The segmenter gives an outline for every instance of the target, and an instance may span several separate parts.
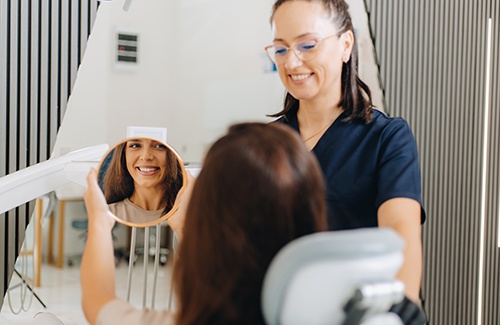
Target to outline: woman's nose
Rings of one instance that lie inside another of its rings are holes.
[[[141,152],[141,159],[146,160],[151,160],[153,159],[153,155],[152,154],[151,149],[147,148],[144,148]]]
[[[287,57],[286,58],[285,64],[284,64],[287,69],[293,69],[302,65],[303,63],[303,62],[298,56],[295,51],[291,50],[290,50]]]

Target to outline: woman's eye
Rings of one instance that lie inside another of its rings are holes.
[[[297,49],[300,51],[308,51],[312,50],[316,47],[317,43],[318,42],[312,41],[306,41],[308,42],[304,42],[297,45]]]
[[[131,143],[130,145],[129,143],[129,148],[140,148],[140,144],[136,143]]]
[[[275,47],[275,55],[282,56],[287,54],[288,50],[287,48],[283,47]]]
[[[153,147],[156,149],[162,149],[160,150],[166,149],[166,146],[162,144],[155,144]]]

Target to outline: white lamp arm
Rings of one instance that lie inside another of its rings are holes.
[[[72,181],[68,176],[65,167],[68,163],[83,161],[92,161],[99,160],[110,147],[106,144],[86,148],[71,152],[56,158],[52,158],[48,160],[4,176],[0,178],[0,215],[20,205],[35,199],[60,187]]]

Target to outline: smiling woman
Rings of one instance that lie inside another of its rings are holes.
[[[186,179],[183,164],[177,153],[166,144],[154,139],[146,138],[131,138],[117,144],[104,157],[99,168],[99,183],[102,188],[111,211],[116,216],[118,221],[129,226],[140,227],[148,227],[167,219],[169,215],[176,210],[175,200]]]

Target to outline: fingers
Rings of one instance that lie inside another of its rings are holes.
[[[103,193],[97,181],[97,173],[95,169],[91,168],[87,176],[87,180],[88,186],[84,194],[84,200],[88,208],[92,207],[105,206],[107,207],[107,203]]]
[[[187,184],[181,190],[178,194],[173,207],[177,207],[177,210],[170,215],[167,219],[169,225],[175,233],[180,241],[182,239],[185,217],[186,219],[186,214],[190,200],[192,191],[196,180],[189,171],[186,170],[187,180]]]
[[[92,167],[91,167],[88,174],[87,175],[86,180],[87,178],[87,188],[84,194],[84,198],[87,203],[88,198],[92,195],[92,194],[95,190],[95,187],[97,183],[97,177],[96,170]]]
[[[185,171],[187,172],[187,184],[186,188],[184,192],[188,192],[189,197],[191,192],[196,181],[196,179],[189,171]]]
[[[188,184],[190,184],[188,183],[194,184],[194,183],[196,180],[197,179],[193,176],[192,175],[189,171],[185,171],[187,172]]]
[[[87,175],[87,183],[89,187],[97,184],[97,172],[95,168],[93,167],[91,167],[88,174]]]
[[[98,183],[97,178],[97,172],[95,168],[91,168],[87,176],[87,180],[88,186],[84,194],[84,199],[87,211],[88,218],[89,222],[89,229],[96,225],[101,227],[104,225],[108,225],[111,230],[115,222],[113,218],[104,195]]]

